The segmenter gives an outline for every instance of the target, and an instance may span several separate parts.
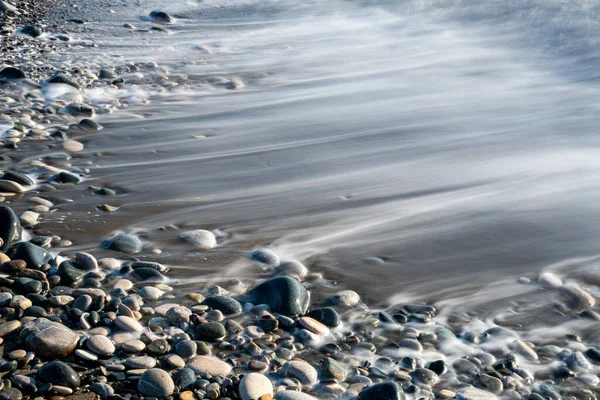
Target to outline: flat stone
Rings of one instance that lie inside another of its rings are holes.
[[[48,382],[57,385],[65,386],[71,388],[78,388],[81,382],[79,375],[68,365],[60,361],[53,361],[46,364],[40,368],[37,374],[38,379],[43,382]]]
[[[130,317],[124,316],[118,316],[114,322],[117,327],[125,331],[130,332],[134,332],[139,333],[143,332],[144,328],[139,322],[134,319]]]
[[[143,341],[137,340],[129,340],[121,344],[121,346],[122,350],[129,353],[134,353],[143,351],[146,347],[146,346]]]
[[[124,363],[125,366],[130,369],[149,369],[155,367],[157,363],[156,359],[152,357],[146,356],[139,357],[131,357],[127,359]]]
[[[273,387],[272,383],[269,378],[262,374],[258,373],[249,373],[240,381],[239,388],[239,393],[242,400],[254,400],[259,398],[264,395],[268,395],[273,393]]]
[[[10,321],[0,325],[0,337],[3,337],[8,335],[20,329],[22,325],[21,325],[20,321],[16,320],[12,321]]]
[[[494,394],[472,387],[467,388],[463,388],[459,389],[456,393],[456,400],[495,400],[498,398]]]
[[[108,356],[113,354],[116,350],[114,345],[108,337],[100,335],[94,335],[87,339],[86,345],[89,350],[100,356]]]
[[[10,307],[25,310],[29,308],[33,305],[31,301],[31,300],[26,297],[21,295],[17,295],[12,298],[10,303]]]
[[[172,354],[166,357],[166,359],[167,363],[173,367],[178,369],[181,368],[185,367],[185,362],[182,357],[176,354]]]
[[[264,264],[271,266],[278,266],[280,263],[280,258],[272,251],[268,249],[258,249],[251,252],[250,255],[251,260]]]
[[[174,382],[169,374],[163,370],[154,368],[143,373],[138,382],[138,389],[143,396],[152,397],[158,397],[160,398],[169,396],[174,393],[175,387]]]
[[[262,283],[250,291],[251,301],[255,304],[267,304],[274,311],[287,316],[300,315],[304,315],[308,308],[310,301],[310,297],[308,292],[304,286],[294,278],[286,277],[278,277]]]
[[[231,373],[232,369],[231,365],[215,357],[199,355],[187,362],[187,367],[192,369],[196,374],[204,375],[209,374],[213,376],[227,377]]]
[[[86,361],[94,361],[98,360],[98,356],[95,354],[89,351],[80,349],[75,349],[75,354],[82,359]]]
[[[305,386],[311,387],[317,383],[318,379],[318,375],[317,370],[308,363],[303,361],[297,361],[293,360],[285,363],[282,369],[283,373],[287,376],[298,379],[301,383]]]
[[[318,335],[323,336],[329,334],[329,329],[325,325],[318,321],[310,317],[303,317],[299,319],[300,325],[304,328]]]
[[[31,350],[35,352],[37,356],[44,358],[53,358],[64,357],[71,353],[75,348],[81,336],[67,327],[59,323],[50,321],[44,318],[38,318],[30,325],[25,326],[22,335],[25,341],[25,345]]]
[[[345,290],[337,293],[327,298],[323,303],[331,305],[340,306],[353,307],[357,305],[360,300],[360,296],[354,291],[350,290]]]
[[[312,396],[308,394],[297,391],[291,390],[286,390],[284,391],[276,392],[273,398],[275,400],[318,400],[317,398]]]

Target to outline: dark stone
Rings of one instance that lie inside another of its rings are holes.
[[[138,268],[140,269],[133,270],[128,276],[129,279],[135,282],[160,283],[165,282],[165,277],[158,271],[154,269],[148,268]]]
[[[251,301],[256,304],[266,304],[270,306],[272,310],[281,314],[289,316],[296,315],[303,315],[306,313],[310,300],[309,294],[305,287],[298,281],[289,277],[277,277],[262,283],[250,291]]]
[[[391,381],[387,381],[370,386],[366,388],[361,391],[358,397],[359,400],[401,400],[405,399],[404,391],[403,391],[402,387],[395,382]]]
[[[22,173],[14,171],[7,171],[3,174],[2,179],[13,181],[25,186],[31,186],[35,185],[35,182],[28,176]]]
[[[7,273],[13,274],[14,273],[25,270],[27,266],[26,262],[22,260],[12,260],[6,262],[2,264],[0,264],[0,271]]]
[[[76,184],[80,183],[82,179],[79,176],[72,173],[63,171],[52,176],[49,180],[49,182],[55,182],[63,184],[71,183],[72,184]]]
[[[5,252],[16,243],[21,240],[22,228],[19,219],[9,206],[0,205],[0,237],[1,241],[0,246],[0,251]]]
[[[34,26],[25,26],[25,27],[21,29],[21,33],[36,38],[42,35],[43,32],[41,28]]]
[[[105,68],[104,68],[100,70],[99,75],[98,75],[100,79],[115,79],[117,76],[115,72],[109,69]]]
[[[169,350],[169,343],[164,339],[157,339],[148,344],[146,350],[149,355],[154,356],[159,356],[164,354],[168,352]]]
[[[39,269],[45,264],[52,260],[52,256],[50,252],[43,248],[28,242],[19,242],[15,247],[11,259],[18,259],[22,260],[26,262],[28,268]]]
[[[223,337],[226,335],[226,329],[221,323],[217,322],[205,322],[195,327],[200,340],[213,341]]]
[[[78,124],[78,127],[89,131],[98,131],[102,129],[102,127],[96,122],[91,119],[87,118],[83,118]]]
[[[67,260],[62,262],[59,266],[58,271],[61,278],[61,282],[64,284],[70,285],[78,281],[85,275],[86,271],[76,268],[71,261]]]
[[[156,22],[163,23],[167,23],[169,24],[174,22],[174,19],[167,13],[163,11],[157,10],[153,10],[149,15],[152,20]]]
[[[56,74],[50,78],[45,82],[51,84],[58,83],[65,84],[73,87],[80,90],[80,86],[73,79],[62,74]]]
[[[585,351],[585,356],[591,361],[595,364],[596,364],[600,365],[600,351],[593,347],[592,347]]]
[[[94,114],[94,110],[92,106],[85,104],[72,103],[63,108],[63,111],[68,114],[73,116],[92,117]]]
[[[0,392],[0,400],[21,400],[23,397],[21,391],[15,388],[6,388],[1,391]]]
[[[339,315],[333,308],[329,307],[325,307],[323,308],[319,308],[311,310],[308,315],[309,316],[329,327],[336,327],[340,325],[341,321]]]
[[[434,372],[439,376],[440,376],[445,373],[447,369],[444,361],[442,360],[432,361],[428,366],[428,370],[429,369]]]
[[[0,72],[0,79],[11,80],[22,79],[26,78],[26,76],[24,72],[19,69],[12,67],[4,67]]]
[[[38,379],[43,382],[48,382],[54,385],[60,385],[69,387],[73,389],[79,387],[81,383],[79,375],[68,365],[60,361],[53,361],[46,364],[40,368],[37,374]]]
[[[189,368],[181,368],[175,376],[175,384],[181,389],[186,389],[193,385],[196,380],[195,374],[193,370]]]
[[[119,233],[119,234],[112,238],[104,241],[100,244],[100,247],[103,248],[117,251],[128,254],[135,254],[141,251],[142,247],[141,242],[134,236],[123,233]]]
[[[230,297],[226,296],[210,296],[205,299],[201,304],[209,307],[214,310],[220,310],[225,316],[229,315],[238,314],[242,312],[242,305],[236,300]]]
[[[161,264],[156,262],[135,261],[130,264],[130,265],[133,270],[141,268],[149,268],[154,269],[162,273],[164,273],[168,272],[168,268]]]

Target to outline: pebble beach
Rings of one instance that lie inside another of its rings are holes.
[[[86,151],[98,135],[111,135],[112,123],[103,126],[102,116],[125,115],[148,103],[164,101],[183,87],[191,92],[204,85],[189,79],[176,65],[153,61],[120,63],[118,57],[84,57],[95,52],[97,31],[89,27],[92,14],[70,11],[71,5],[40,1],[0,0],[0,267],[0,399],[48,399],[315,400],[320,399],[395,400],[596,399],[600,389],[600,354],[597,271],[582,261],[577,266],[559,264],[530,273],[510,275],[498,292],[507,291],[495,303],[464,310],[474,298],[451,301],[431,291],[416,299],[399,298],[368,304],[361,292],[330,276],[311,257],[294,259],[266,243],[252,242],[231,251],[223,251],[228,234],[211,226],[191,228],[176,219],[150,233],[130,225],[116,230],[79,227],[68,207],[81,201],[89,209],[76,215],[80,222],[100,225],[121,212],[125,191],[115,177],[114,185],[99,183],[94,174],[106,153]],[[191,284],[174,259],[164,261],[169,242],[195,257],[217,257],[250,272],[214,282],[197,272]],[[131,35],[169,35],[185,15],[170,14],[167,7],[119,23],[119,28]],[[210,87],[222,94],[246,89],[252,80],[211,77]],[[111,2],[98,5],[103,12],[118,14],[125,5]],[[365,255],[365,265],[384,265],[387,259]],[[152,234],[169,237],[164,247],[152,242]],[[81,236],[95,245],[82,244]],[[61,225],[60,235],[51,227]]]

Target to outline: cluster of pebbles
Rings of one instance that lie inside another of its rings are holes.
[[[327,296],[328,284],[296,260],[283,261],[269,249],[254,250],[246,258],[274,274],[269,279],[231,288],[216,286],[197,292],[180,293],[167,276],[168,268],[160,263],[140,260],[132,255],[154,256],[138,237],[123,232],[98,243],[118,256],[98,259],[90,252],[62,252],[71,242],[56,236],[35,236],[30,233],[56,205],[43,195],[80,184],[89,173],[84,165],[73,165],[73,155],[83,150],[86,138],[102,129],[93,116],[123,108],[136,101],[126,95],[101,102],[86,103],[86,89],[121,88],[131,84],[167,89],[179,83],[153,62],[110,67],[93,62],[75,67],[66,61],[48,62],[60,46],[94,46],[67,35],[41,20],[41,3],[0,1],[2,66],[0,70],[0,201],[13,203],[0,207],[0,399],[84,398],[133,399],[143,398],[275,400],[348,399],[370,400],[423,399],[595,399],[600,374],[600,351],[566,332],[562,340],[524,340],[517,331],[502,327],[456,327],[448,321],[436,319],[439,310],[428,304],[396,304],[384,310],[371,310],[354,291],[346,290]],[[594,297],[581,286],[565,285],[555,274],[541,274],[539,286],[565,294],[572,305],[562,312],[598,322]],[[200,251],[209,251],[219,244],[213,233],[204,229],[181,233],[180,239]],[[164,24],[174,23],[172,16],[157,10],[148,18]],[[38,157],[20,157],[22,147],[47,150]],[[92,188],[97,195],[116,194],[110,188]],[[29,207],[18,215],[12,209],[27,203]],[[114,211],[115,207],[102,203],[101,210]],[[72,26],[81,26],[84,21],[71,19]]]

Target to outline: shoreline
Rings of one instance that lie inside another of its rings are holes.
[[[399,302],[384,310],[370,309],[355,291],[340,290],[319,273],[309,271],[300,261],[283,259],[268,249],[251,251],[242,247],[225,264],[243,263],[242,267],[256,272],[252,279],[238,279],[235,275],[202,290],[183,291],[169,278],[168,267],[158,262],[160,250],[146,243],[143,233],[97,237],[98,249],[69,250],[78,233],[74,226],[73,237],[53,237],[52,232],[37,233],[62,205],[77,201],[77,195],[85,191],[104,205],[91,224],[116,211],[111,203],[120,190],[87,184],[94,178],[92,155],[81,153],[94,135],[107,132],[93,120],[101,112],[122,112],[129,99],[116,97],[100,103],[86,102],[86,90],[105,87],[127,87],[130,81],[140,85],[161,85],[167,91],[177,82],[177,74],[168,74],[153,62],[101,67],[97,64],[72,66],[68,57],[80,49],[95,46],[78,30],[86,25],[72,21],[72,37],[50,30],[43,41],[4,33],[2,43],[12,40],[33,52],[18,53],[14,66],[23,72],[4,70],[1,120],[3,151],[3,175],[0,184],[5,193],[0,208],[2,307],[0,330],[3,350],[0,366],[4,378],[0,398],[97,396],[112,399],[165,398],[193,399],[298,400],[341,398],[367,400],[390,399],[492,399],[595,398],[599,378],[600,352],[568,332],[538,339],[520,337],[519,332],[485,321],[471,322],[470,316],[441,314],[434,305]],[[520,284],[546,299],[553,293],[561,294],[561,313],[579,324],[596,324],[595,299],[584,287],[564,282],[558,274],[547,272],[536,282],[523,280]],[[204,256],[218,247],[220,238],[209,230],[177,230],[178,245]],[[33,57],[67,44],[72,47],[64,54],[49,55],[46,63],[31,67]],[[15,28],[38,23],[37,18],[16,20]],[[68,225],[68,211],[57,220]]]

